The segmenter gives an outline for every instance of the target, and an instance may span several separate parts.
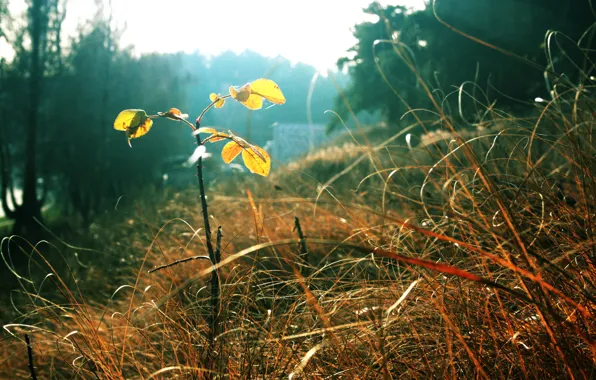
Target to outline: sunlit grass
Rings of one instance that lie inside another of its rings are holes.
[[[535,378],[555,375],[588,378],[594,375],[594,220],[594,123],[591,100],[582,99],[582,109],[571,112],[555,103],[546,104],[537,117],[526,119],[495,117],[457,136],[446,132],[424,136],[408,148],[402,131],[396,139],[373,139],[368,146],[359,140],[320,150],[275,173],[270,182],[250,181],[212,188],[210,202],[213,224],[224,226],[223,259],[256,244],[273,243],[268,247],[248,254],[222,266],[222,333],[218,338],[214,362],[205,351],[208,308],[206,262],[194,261],[149,274],[150,268],[204,252],[196,191],[165,195],[167,200],[146,216],[123,200],[130,213],[124,222],[114,226],[105,221],[93,226],[93,235],[124,260],[119,276],[96,264],[102,259],[88,254],[86,275],[96,284],[103,279],[105,297],[88,298],[64,270],[56,274],[25,241],[15,240],[50,277],[37,276],[34,284],[22,282],[28,301],[18,305],[20,316],[5,326],[0,369],[21,378],[29,377],[23,333],[28,332],[32,337],[38,373],[62,379],[77,374],[85,378],[132,378],[205,376],[210,371],[229,378],[302,376],[307,378],[335,376],[344,378],[405,377],[419,378],[440,377]],[[454,266],[519,292],[523,297],[458,277],[359,252],[348,245],[357,245]],[[308,263],[300,260],[293,218],[298,215],[307,238]],[[308,239],[335,240],[336,246],[322,245]],[[292,238],[295,244],[274,245]]]
[[[152,268],[205,253],[197,189],[189,189],[141,199],[141,205],[126,197],[119,201],[120,220],[100,219],[85,233],[100,246],[92,250],[70,246],[60,240],[34,244],[18,237],[3,241],[2,252],[9,267],[16,258],[30,264],[15,274],[21,288],[11,293],[12,319],[5,322],[0,352],[0,373],[18,378],[29,378],[24,332],[31,336],[39,376],[58,378],[203,378],[214,374],[223,378],[552,378],[592,378],[596,375],[595,268],[596,177],[594,100],[586,96],[586,87],[560,86],[550,102],[541,102],[523,118],[484,104],[476,120],[466,123],[442,109],[426,110],[426,119],[392,129],[360,130],[273,172],[269,178],[221,180],[209,189],[210,222],[223,228],[221,279],[221,325],[214,352],[207,352],[209,304],[207,261],[195,260],[149,273]],[[307,255],[301,255],[294,220],[298,216],[306,239]],[[409,135],[414,128],[425,131],[421,136]]]

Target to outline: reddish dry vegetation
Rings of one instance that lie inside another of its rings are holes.
[[[536,118],[510,120],[489,109],[483,122],[467,133],[435,133],[404,147],[405,129],[382,143],[356,143],[344,153],[336,148],[322,151],[274,174],[268,182],[227,183],[208,189],[212,224],[223,226],[220,327],[214,348],[208,348],[209,289],[207,260],[195,260],[147,274],[154,266],[205,253],[197,195],[194,190],[172,195],[153,214],[131,213],[124,224],[95,224],[90,233],[106,244],[101,254],[125,260],[118,275],[108,267],[96,268],[90,253],[86,280],[105,286],[105,295],[90,298],[61,272],[45,280],[51,294],[37,297],[40,284],[22,284],[30,302],[18,305],[22,314],[5,328],[0,361],[1,372],[19,379],[29,377],[24,331],[31,335],[38,374],[43,378],[207,378],[362,378],[595,378],[596,328],[595,166],[594,121],[590,113],[550,103]],[[301,255],[293,216],[300,217],[308,254]],[[33,262],[51,273],[41,256],[29,247]],[[590,111],[591,102],[581,106]]]

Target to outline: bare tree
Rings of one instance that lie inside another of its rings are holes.
[[[3,210],[6,216],[15,221],[13,231],[18,232],[36,225],[35,219],[41,219],[41,210],[47,194],[47,181],[43,181],[44,185],[42,189],[39,188],[39,160],[40,113],[42,107],[44,82],[49,61],[57,62],[60,66],[61,59],[55,54],[61,54],[60,43],[61,24],[64,19],[64,12],[60,11],[59,0],[30,0],[28,4],[27,16],[28,24],[26,31],[30,40],[30,47],[25,72],[21,73],[22,82],[26,84],[28,90],[25,109],[26,117],[24,124],[25,139],[24,143],[23,166],[17,171],[11,158],[11,146],[7,143],[9,135],[6,128],[2,127],[2,142],[0,146],[0,195]],[[15,197],[15,182],[13,178],[16,171],[22,173],[22,184],[23,194],[21,203],[17,204]],[[17,53],[24,51],[22,47],[15,49]],[[9,195],[12,202],[12,209],[8,203]]]

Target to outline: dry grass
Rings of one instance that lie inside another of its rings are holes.
[[[204,260],[196,260],[148,274],[149,269],[186,257],[205,254],[197,190],[166,194],[166,199],[136,207],[126,198],[119,207],[131,211],[123,222],[99,221],[86,233],[101,245],[94,252],[52,241],[34,245],[20,238],[2,241],[3,257],[29,256],[29,268],[18,277],[20,287],[13,298],[14,314],[5,324],[0,349],[0,373],[3,377],[29,378],[24,333],[31,335],[38,374],[41,378],[237,378],[586,378],[596,378],[596,291],[596,229],[595,103],[586,94],[595,89],[577,86],[564,91],[559,82],[553,101],[539,104],[533,117],[517,118],[475,101],[476,121],[456,129],[457,121],[437,107],[422,120],[412,111],[416,124],[396,130],[361,131],[274,173],[269,179],[230,180],[208,189],[212,226],[223,226],[221,281],[221,332],[212,353],[208,349],[207,332],[209,309],[208,273],[211,268]],[[299,217],[307,239],[308,257],[302,261],[294,228],[294,216]],[[425,129],[427,134],[405,142],[411,128]],[[66,257],[59,263],[46,261],[46,257],[57,257],[56,251]]]
[[[113,227],[107,222],[96,224],[91,232],[106,245],[102,253],[126,260],[119,274],[92,265],[85,275],[95,284],[104,282],[106,296],[89,298],[67,271],[54,273],[41,251],[15,240],[31,256],[32,270],[52,276],[33,275],[34,283],[21,282],[26,301],[18,305],[20,316],[5,326],[0,355],[0,371],[15,378],[29,377],[23,333],[31,334],[38,373],[42,378],[201,378],[214,374],[223,378],[524,378],[557,377],[594,378],[596,356],[595,327],[595,209],[594,120],[591,101],[582,100],[581,111],[568,104],[548,103],[535,118],[512,119],[489,109],[484,119],[466,133],[434,133],[407,147],[404,131],[381,143],[362,143],[362,134],[354,136],[353,144],[320,151],[276,173],[268,182],[245,181],[209,189],[213,224],[224,228],[222,279],[222,331],[212,356],[206,350],[209,264],[198,260],[148,274],[152,267],[204,252],[196,191],[170,194],[154,214],[132,213],[126,222]],[[298,215],[308,240],[308,262],[300,261],[293,217]],[[383,252],[452,266],[430,270],[382,256]]]

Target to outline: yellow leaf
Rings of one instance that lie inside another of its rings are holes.
[[[258,95],[251,93],[251,88],[250,84],[247,84],[238,89],[232,86],[229,88],[230,94],[233,98],[248,108],[252,110],[256,110],[262,108],[262,97]]]
[[[266,176],[270,173],[271,161],[269,156],[265,150],[257,146],[253,146],[246,149],[242,150],[242,155],[245,165],[251,172],[259,175]]]
[[[262,108],[263,98],[264,98],[275,104],[284,104],[286,100],[278,85],[274,82],[272,80],[261,78],[249,84],[247,84],[238,89],[232,86],[229,89],[231,96],[236,100],[252,110],[256,110]]]
[[[285,104],[286,100],[281,90],[277,84],[271,80],[262,78],[255,81],[250,84],[250,89],[252,94],[260,95],[269,101],[276,104]]]
[[[231,141],[224,146],[222,150],[222,158],[225,163],[228,164],[238,156],[243,150],[243,148],[237,143],[233,141]]]
[[[263,100],[261,96],[253,94],[252,94],[246,99],[247,100],[240,103],[244,105],[244,106],[252,110],[257,110],[262,108]]]
[[[167,112],[170,114],[174,116],[181,117],[182,114],[180,110],[176,108],[172,108]]]
[[[230,86],[229,91],[230,91],[230,95],[236,100],[240,102],[245,102],[251,94],[250,90],[250,86],[251,85],[247,84],[238,89],[237,90],[234,86]]]
[[[211,93],[210,96],[210,100],[213,102],[215,102],[214,106],[215,108],[219,108],[223,107],[224,103],[225,103],[225,99],[219,99],[220,97],[220,95],[219,94]],[[218,98],[219,100],[217,100]]]
[[[131,109],[120,112],[114,123],[114,129],[126,132],[128,142],[130,147],[130,139],[140,137],[148,133],[154,123],[147,115],[145,111],[136,109]]]
[[[147,115],[144,110],[134,109],[128,109],[130,110],[125,110],[119,113],[114,123],[114,127],[116,130],[125,131],[129,130],[131,128],[137,128],[144,123],[147,118]]]
[[[144,122],[139,126],[135,128],[132,128],[128,129],[127,134],[129,138],[137,138],[142,136],[148,133],[153,124],[153,123],[152,119],[146,118]]]
[[[239,92],[234,86],[230,86],[229,88],[229,92],[232,97],[233,98],[237,100]]]

